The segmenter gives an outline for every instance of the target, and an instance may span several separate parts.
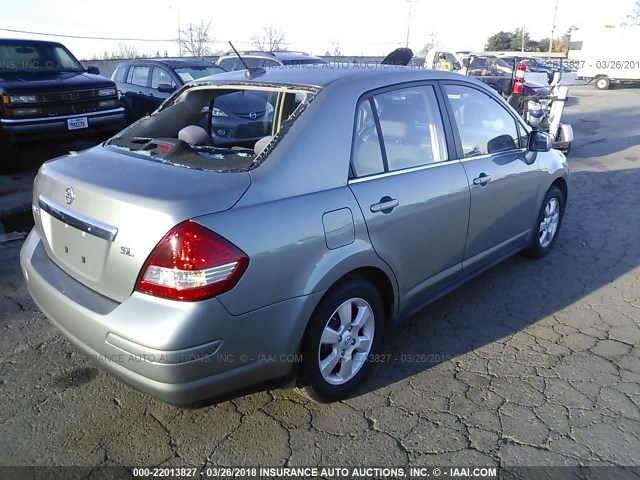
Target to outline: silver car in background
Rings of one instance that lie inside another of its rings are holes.
[[[567,203],[568,171],[565,156],[551,149],[550,136],[530,129],[496,93],[476,80],[443,72],[395,67],[330,67],[326,65],[222,74],[182,87],[158,111],[99,146],[45,163],[36,177],[33,198],[35,226],[21,250],[21,264],[28,287],[37,305],[71,342],[118,377],[142,391],[176,405],[192,404],[263,383],[294,377],[312,395],[328,402],[352,394],[364,377],[386,329],[495,264],[522,250],[540,258],[553,249]],[[245,91],[267,95],[274,109],[261,140],[255,141],[255,130],[239,126],[236,145],[220,146],[211,130],[212,114],[225,97]]]

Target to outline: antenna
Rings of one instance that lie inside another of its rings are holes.
[[[249,68],[244,60],[240,54],[234,46],[231,41],[228,41],[228,42],[233,50],[240,60],[244,66],[246,70],[249,70]]]
[[[229,43],[231,47],[242,63],[245,68],[245,77],[250,80],[266,73],[266,70],[263,68],[257,67],[259,68],[249,68],[245,61],[237,50],[234,46],[230,40]]]

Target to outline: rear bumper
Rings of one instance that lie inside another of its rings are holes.
[[[102,296],[74,280],[51,261],[45,252],[38,234],[34,229],[23,245],[20,256],[21,266],[30,292],[37,306],[68,340],[101,366],[125,382],[150,395],[172,404],[187,405],[204,401],[288,375],[298,360],[296,356],[307,321],[323,292],[284,301],[238,316],[231,315],[215,298],[199,302],[174,302],[136,293],[120,304]]]
[[[119,131],[125,127],[124,108],[120,108],[84,114],[78,114],[65,116],[21,119],[0,119],[0,131],[11,139],[11,141],[17,143],[40,140],[44,138],[71,138],[81,136],[85,134],[92,134],[104,132],[113,133]],[[88,128],[73,130],[69,130],[67,126],[67,119],[87,117]]]

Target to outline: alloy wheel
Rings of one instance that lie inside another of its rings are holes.
[[[375,333],[375,320],[373,311],[369,303],[360,298],[353,298],[346,301],[335,310],[328,320],[323,330],[318,349],[318,363],[322,377],[328,383],[334,385],[341,385],[352,379],[362,368],[372,347]]]
[[[554,238],[558,228],[560,217],[560,204],[556,198],[550,198],[544,210],[542,221],[540,222],[539,233],[539,240],[541,248],[545,248],[550,245]]]

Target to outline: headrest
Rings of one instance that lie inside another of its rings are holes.
[[[259,155],[264,149],[271,141],[273,137],[269,135],[260,139],[255,143],[254,147],[254,151],[255,155]]]
[[[407,123],[400,121],[380,120],[380,124],[383,136],[386,138],[397,138],[401,139],[406,137],[407,131]]]
[[[178,139],[182,140],[192,145],[211,145],[212,141],[210,136],[205,129],[199,126],[195,125],[188,125],[180,130],[178,133]]]

